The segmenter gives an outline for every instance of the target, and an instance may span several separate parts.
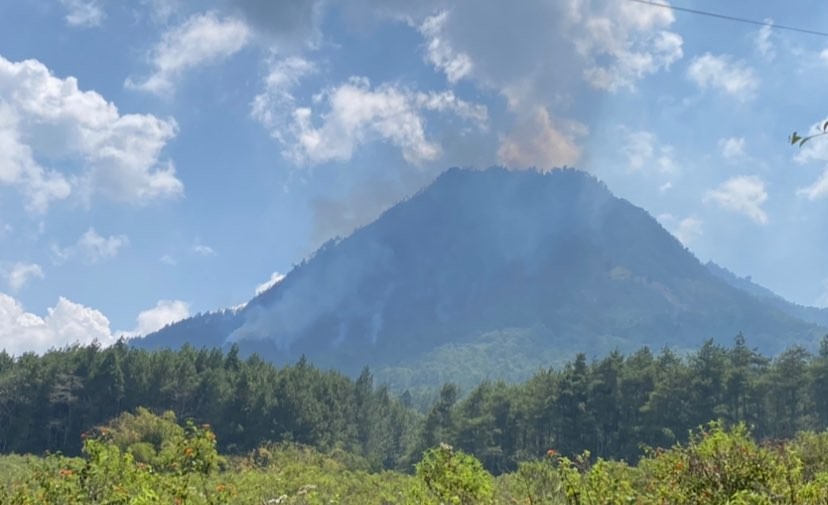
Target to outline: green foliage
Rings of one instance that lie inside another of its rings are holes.
[[[795,130],[789,137],[789,142],[793,145],[797,145],[801,147],[807,142],[815,138],[823,136],[828,134],[828,121],[821,125],[821,130],[817,129],[816,133],[804,136],[799,135]]]
[[[88,438],[83,445],[83,456],[81,460],[55,455],[33,462],[27,476],[13,482],[0,493],[3,503],[14,505],[55,504],[112,504],[146,505],[157,504],[170,504],[218,505],[230,503],[232,489],[224,484],[215,484],[210,480],[215,474],[219,457],[215,449],[215,437],[208,428],[190,425],[186,433],[166,455],[165,465],[158,467],[136,461],[131,454],[122,451],[112,440],[108,439],[106,429],[100,437]]]
[[[485,471],[481,463],[473,456],[454,450],[450,445],[442,444],[438,447],[430,450],[425,453],[421,462],[416,465],[416,474],[424,483],[429,494],[439,502],[448,505],[481,505],[492,503],[493,493],[493,477]]]
[[[170,457],[165,454],[175,450],[175,446],[185,438],[185,430],[177,423],[175,414],[170,410],[159,416],[154,415],[147,408],[139,407],[135,413],[125,412],[99,430],[115,445],[122,451],[131,454],[137,462],[149,464],[156,467],[162,466],[165,459]]]
[[[757,353],[740,334],[730,349],[708,341],[698,351],[680,354],[666,349],[657,354],[645,348],[626,356],[618,352],[591,361],[583,354],[561,367],[541,369],[523,384],[485,381],[467,391],[446,383],[422,415],[404,405],[366,369],[356,380],[318,369],[305,362],[279,369],[255,357],[242,361],[233,349],[226,355],[217,350],[146,351],[117,346],[110,348],[80,347],[8,360],[0,372],[0,449],[20,453],[60,452],[69,456],[82,456],[81,433],[105,433],[108,441],[137,462],[165,472],[172,457],[193,433],[178,423],[170,408],[183,406],[182,419],[192,419],[196,426],[208,422],[217,437],[215,449],[233,457],[287,442],[313,447],[335,459],[350,459],[348,467],[355,471],[403,470],[411,473],[424,452],[444,442],[477,459],[494,476],[519,470],[520,464],[543,457],[550,448],[571,459],[588,450],[593,457],[638,462],[644,446],[665,448],[688,442],[691,429],[716,419],[732,427],[743,421],[757,440],[794,438],[799,432],[818,432],[828,428],[828,338],[817,356],[795,346],[772,359]],[[100,406],[107,398],[119,400],[122,414]],[[817,465],[819,455],[814,451],[805,458],[811,466]],[[102,376],[116,380],[116,387],[104,386]],[[804,448],[824,443],[816,439],[804,444]]]
[[[157,466],[166,446],[184,434],[171,412],[157,418],[149,413],[173,411],[197,423],[209,423],[221,442],[223,452],[241,454],[267,442],[293,441],[330,450],[340,449],[362,456],[375,468],[394,468],[404,464],[403,459],[411,452],[418,414],[404,407],[386,387],[375,387],[372,380],[354,381],[339,373],[322,371],[305,362],[279,369],[255,356],[241,361],[235,348],[225,354],[220,350],[185,347],[178,351],[147,351],[120,344],[105,349],[77,346],[40,355],[29,354],[8,360],[0,369],[0,453],[28,453],[59,452],[74,456],[81,455],[81,435],[119,415],[108,427],[113,443],[138,461]]]
[[[373,472],[365,459],[339,451],[327,455],[307,446],[286,443],[262,446],[243,457],[231,457],[225,462],[216,450],[217,440],[208,427],[188,423],[180,431],[166,430],[175,440],[162,441],[163,462],[158,467],[137,460],[119,446],[126,434],[105,428],[84,441],[81,459],[52,454],[43,458],[5,458],[16,471],[0,488],[0,503],[12,505],[168,505],[262,505],[484,505],[489,504],[574,505],[828,505],[828,433],[801,432],[788,442],[757,443],[744,423],[728,428],[721,422],[711,422],[692,433],[686,444],[678,444],[668,449],[652,449],[633,467],[622,461],[593,458],[587,451],[570,459],[549,448],[544,457],[519,463],[516,471],[493,478],[476,457],[443,444],[426,451],[413,476],[389,471]],[[107,426],[135,426],[135,418],[142,418],[141,426],[164,426],[172,417],[159,418],[143,411],[131,419],[119,418]]]

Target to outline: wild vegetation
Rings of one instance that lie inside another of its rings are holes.
[[[0,502],[11,505],[58,504],[286,504],[434,505],[443,504],[472,505],[528,503],[533,505],[710,504],[828,504],[828,433],[800,433],[790,441],[758,444],[743,423],[726,430],[721,423],[711,423],[695,431],[686,444],[650,451],[635,465],[592,457],[588,451],[570,459],[549,448],[544,456],[521,462],[513,472],[492,476],[475,457],[444,443],[427,450],[411,475],[392,471],[371,472],[365,460],[336,450],[328,454],[297,444],[264,445],[244,455],[225,457],[216,452],[217,441],[209,426],[195,426],[191,421],[182,428],[171,411],[159,417],[141,408],[134,414],[124,414],[85,438],[81,457],[73,458],[55,455],[18,461],[5,456],[0,462],[13,464],[17,471],[0,479]]]

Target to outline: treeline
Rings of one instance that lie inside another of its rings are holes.
[[[655,353],[645,348],[627,357],[617,352],[590,362],[583,353],[563,368],[542,370],[521,385],[487,381],[463,396],[455,385],[444,385],[435,403],[424,416],[406,406],[405,395],[398,396],[383,386],[376,386],[368,369],[355,380],[336,372],[323,372],[304,361],[279,369],[255,356],[241,360],[235,347],[227,352],[186,347],[178,351],[145,351],[120,343],[107,349],[77,347],[14,359],[0,352],[0,451],[23,453],[62,452],[76,455],[80,450],[81,434],[123,412],[142,406],[157,412],[168,410],[213,427],[224,453],[246,452],[268,441],[289,441],[310,445],[325,451],[340,449],[362,456],[375,467],[410,469],[425,450],[446,442],[479,458],[490,472],[499,473],[516,469],[518,462],[541,457],[551,449],[566,456],[589,450],[593,456],[637,461],[644,446],[663,447],[686,441],[689,430],[716,418],[728,424],[744,421],[759,439],[785,439],[802,430],[820,431],[828,427],[828,337],[816,356],[797,346],[771,359],[750,348],[740,334],[729,348],[708,341],[696,352],[682,357],[668,350]]]
[[[669,447],[678,442],[686,442],[690,430],[713,420],[720,420],[729,425],[744,421],[758,439],[786,439],[803,430],[821,431],[828,427],[828,337],[823,339],[819,353],[815,356],[800,347],[792,347],[771,360],[748,346],[740,334],[731,347],[725,348],[709,340],[696,352],[683,357],[667,349],[655,354],[646,348],[626,357],[617,352],[589,363],[583,353],[560,370],[542,370],[524,384],[483,383],[460,401],[456,387],[448,384],[442,388],[438,402],[427,415],[419,439],[422,449],[442,440],[477,456],[494,473],[515,470],[517,462],[541,456],[551,449],[565,455],[575,455],[586,449],[594,456],[635,462],[642,454],[642,447]]]
[[[18,453],[62,452],[72,456],[80,453],[82,434],[124,412],[144,407],[157,412],[173,410],[182,418],[210,424],[221,442],[222,452],[238,453],[250,450],[267,441],[291,441],[329,450],[338,449],[362,456],[377,467],[393,468],[400,464],[412,442],[418,415],[406,407],[384,387],[375,387],[367,369],[356,381],[334,371],[321,371],[303,360],[292,366],[277,368],[255,356],[242,360],[235,346],[225,353],[217,349],[196,349],[187,346],[177,351],[166,350],[150,351],[133,348],[122,342],[106,349],[90,346],[51,351],[41,356],[26,354],[14,359],[0,352],[0,451]]]

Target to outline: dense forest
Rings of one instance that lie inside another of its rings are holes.
[[[180,418],[211,424],[223,453],[241,454],[268,442],[294,442],[327,451],[342,450],[364,458],[373,469],[390,468],[410,471],[425,450],[445,442],[480,459],[486,469],[494,474],[516,470],[518,463],[542,456],[551,448],[568,457],[589,450],[593,456],[637,461],[644,446],[667,447],[686,441],[690,430],[717,418],[729,426],[744,421],[759,440],[785,439],[802,430],[824,430],[828,425],[828,338],[824,339],[820,352],[815,355],[794,347],[771,359],[751,349],[740,334],[729,348],[711,342],[685,357],[668,350],[655,353],[646,348],[626,357],[618,352],[590,361],[582,354],[562,368],[541,370],[522,385],[488,381],[465,393],[450,383],[442,386],[433,405],[421,413],[410,407],[410,396],[376,384],[367,369],[354,380],[334,371],[321,371],[304,360],[280,369],[254,356],[242,361],[236,350],[194,349],[151,351],[132,348],[123,343],[104,349],[93,346],[56,350],[40,356],[28,354],[15,358],[0,353],[0,449],[6,453],[60,452],[70,455],[80,455],[82,434],[122,413],[143,407],[155,412],[174,410]]]

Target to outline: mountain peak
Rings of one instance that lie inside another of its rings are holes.
[[[711,337],[730,339],[741,330],[768,350],[809,339],[815,328],[782,313],[717,278],[644,210],[614,196],[602,182],[587,172],[567,168],[548,172],[512,171],[495,167],[484,170],[449,169],[425,188],[343,239],[329,242],[270,289],[257,296],[240,311],[206,320],[182,322],[147,338],[144,346],[208,336],[210,344],[233,342],[277,361],[293,360],[304,354],[318,363],[356,372],[365,365],[385,366],[418,360],[440,349],[482,346],[481,339],[506,331],[523,344],[520,349],[535,368],[550,349],[585,348],[635,348],[641,345],[689,347]]]

